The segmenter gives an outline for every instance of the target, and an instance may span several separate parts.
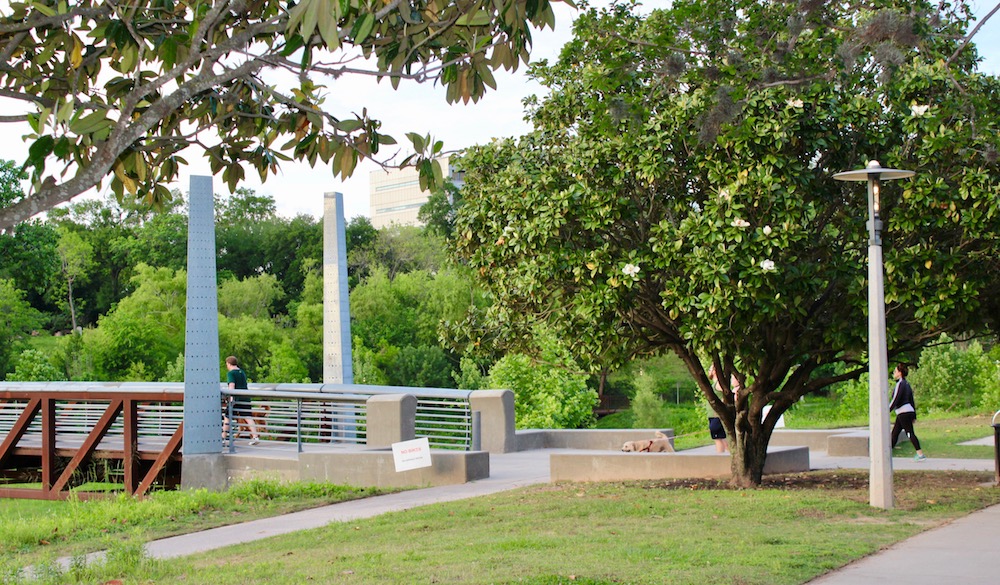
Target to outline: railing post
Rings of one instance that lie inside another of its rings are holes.
[[[477,410],[471,412],[471,441],[470,450],[475,451],[481,451],[481,412]]]
[[[297,406],[296,433],[297,450],[299,453],[303,452],[302,441],[302,399],[296,399]]]
[[[417,399],[413,394],[372,395],[367,401],[367,445],[371,448],[386,448],[397,442],[415,439],[415,422]]]
[[[229,453],[235,453],[235,434],[234,430],[236,426],[237,422],[234,417],[234,401],[231,396],[227,396],[227,412],[228,424],[227,435]]]

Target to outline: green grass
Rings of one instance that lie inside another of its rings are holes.
[[[19,568],[34,564],[38,583],[102,583],[121,579],[123,583],[287,583],[318,582],[359,583],[407,582],[432,583],[732,583],[737,585],[800,583],[930,527],[988,505],[1000,503],[1000,490],[990,485],[991,473],[898,472],[894,475],[898,509],[889,512],[868,507],[867,471],[835,471],[804,474],[811,489],[784,490],[780,481],[758,490],[720,490],[714,482],[544,485],[466,501],[418,508],[164,562],[143,557],[142,542],[380,493],[323,484],[287,484],[259,479],[236,486],[228,492],[158,492],[141,501],[118,495],[105,500],[54,502],[0,499],[0,583],[20,583]],[[915,426],[928,456],[993,459],[993,447],[965,447],[957,444],[993,434],[987,416],[942,417],[922,415]],[[111,550],[106,562],[84,564],[80,555],[93,550]],[[709,443],[707,432],[679,439],[680,447]],[[53,558],[77,556],[69,572],[49,563]],[[895,455],[913,454],[908,442]]]
[[[49,558],[75,555],[107,548],[116,541],[126,541],[138,538],[144,541],[272,516],[328,504],[371,496],[389,491],[370,488],[357,488],[315,483],[284,483],[268,480],[251,480],[237,485],[225,493],[204,490],[155,492],[145,499],[135,499],[123,494],[111,495],[107,499],[54,501],[11,499],[0,499],[0,563],[27,565]]]
[[[542,485],[463,501],[429,506],[337,524],[169,561],[140,560],[123,545],[123,560],[87,567],[43,582],[105,582],[120,578],[123,583],[190,584],[247,583],[290,584],[334,582],[348,584],[403,583],[572,583],[691,584],[720,583],[750,585],[801,583],[935,525],[988,505],[1000,503],[1000,490],[981,486],[991,475],[965,472],[913,472],[896,474],[897,509],[889,511],[869,507],[864,470],[808,473],[807,489],[788,489],[792,478],[777,478],[772,487],[753,490],[719,489],[719,482],[703,481],[674,483],[656,482]]]

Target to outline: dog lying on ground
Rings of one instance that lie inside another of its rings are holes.
[[[664,433],[657,431],[654,439],[650,440],[627,441],[623,445],[621,450],[624,452],[675,452],[669,438]]]

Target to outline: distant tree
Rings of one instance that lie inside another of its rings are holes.
[[[186,292],[186,272],[139,265],[132,280],[135,290],[99,320],[97,329],[84,330],[84,352],[90,355],[93,362],[93,375],[103,380],[121,380],[137,371],[134,364],[143,363],[143,374],[151,381],[161,378],[166,368],[184,348]]]
[[[245,316],[256,318],[272,318],[271,307],[284,296],[281,285],[276,277],[267,273],[242,279],[228,279],[219,284],[218,306],[220,313],[230,318]]]
[[[36,307],[41,307],[42,299],[51,277],[56,271],[57,257],[55,249],[57,237],[52,226],[37,221],[20,223],[17,228],[0,233],[0,278],[13,279],[16,287],[25,292],[29,301]],[[23,199],[24,195],[21,183],[28,176],[15,162],[0,159],[0,207],[5,207]]]
[[[260,241],[261,253],[265,258],[264,271],[281,277],[281,285],[286,294],[285,299],[289,301],[299,297],[304,286],[304,278],[309,266],[322,265],[323,257],[323,225],[312,217],[307,215],[299,215],[291,219],[281,218],[271,222],[264,223]],[[282,301],[275,305],[276,310],[283,312],[286,307]]]
[[[420,209],[418,213],[418,220],[424,224],[425,229],[445,239],[450,239],[453,235],[457,210],[461,203],[461,190],[454,183],[447,181],[440,188],[433,191],[426,202]]]
[[[28,179],[28,175],[15,161],[0,159],[0,208],[7,207],[23,199],[25,195],[21,183]]]
[[[5,375],[11,367],[13,358],[26,348],[26,342],[32,331],[38,328],[42,320],[42,315],[24,300],[24,293],[15,287],[13,281],[6,279],[0,279],[0,375]]]
[[[57,305],[50,303],[46,293],[59,270],[59,258],[57,250],[58,233],[52,224],[34,221],[24,222],[6,233],[0,233],[0,256],[3,260],[0,264],[0,278],[12,279],[18,289],[24,290],[26,300],[33,306],[46,312],[55,311]]]
[[[316,381],[323,380],[323,364],[322,360],[324,315],[323,310],[323,277],[320,264],[312,259],[305,262],[303,285],[300,300],[290,305],[290,316],[293,320],[294,328],[289,332],[293,347],[306,365],[309,378]]]
[[[320,161],[344,178],[351,174],[361,158],[376,157],[383,146],[395,143],[360,104],[350,116],[324,111],[325,94],[354,76],[365,75],[387,80],[394,89],[402,80],[441,83],[449,102],[477,100],[495,84],[493,70],[514,68],[528,60],[532,26],[554,26],[554,16],[549,0],[507,0],[503,2],[448,2],[388,3],[262,0],[251,3],[235,0],[120,3],[108,1],[78,2],[40,0],[12,3],[0,16],[0,33],[5,53],[0,79],[6,98],[28,114],[3,116],[2,123],[29,123],[27,167],[33,187],[28,197],[0,209],[0,231],[101,184],[108,176],[113,193],[157,205],[171,199],[166,184],[176,179],[184,160],[179,153],[191,145],[203,150],[212,170],[234,191],[250,167],[264,179],[277,172],[282,161],[293,159],[315,164]],[[424,181],[442,172],[433,159],[442,150],[439,142],[410,133]]]
[[[446,247],[443,239],[433,233],[416,226],[403,226],[395,224],[378,230],[376,238],[368,246],[348,250],[348,263],[354,275],[360,279],[366,278],[378,267],[384,269],[389,279],[394,279],[396,275],[420,270],[430,272],[435,272],[443,268],[448,262]]]
[[[61,267],[62,281],[65,285],[67,305],[70,313],[72,330],[76,333],[77,327],[77,317],[74,296],[74,283],[86,279],[93,265],[93,247],[76,232],[61,228],[59,232],[59,241],[57,247]]]
[[[240,187],[236,189],[234,193],[228,197],[216,195],[215,211],[217,224],[239,224],[256,225],[276,218],[276,203],[273,197],[269,195],[258,195],[254,190]]]
[[[400,349],[387,373],[388,383],[392,385],[435,388],[451,388],[456,385],[452,375],[454,367],[446,352],[441,347],[424,345],[420,346],[408,345]]]

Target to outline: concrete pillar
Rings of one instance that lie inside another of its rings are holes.
[[[324,291],[323,295],[324,317],[323,383],[352,384],[353,380],[347,264],[346,239],[343,198],[340,192],[325,193],[324,206],[323,261]]]
[[[214,207],[212,177],[192,176],[190,180],[185,357],[184,392],[184,455],[221,453],[220,372]]]
[[[417,401],[415,396],[408,394],[396,394],[394,395],[377,395],[370,397],[367,401],[367,413],[366,417],[367,435],[367,445],[371,448],[386,448],[397,442],[415,439],[415,424]]]
[[[221,454],[220,364],[218,341],[218,313],[214,211],[214,197],[211,177],[193,175],[190,180],[189,211],[184,392],[184,430],[181,484],[184,489],[205,488],[215,490],[226,489],[226,476],[223,458]]]
[[[516,451],[515,419],[514,404],[514,393],[510,390],[480,390],[472,392],[470,399],[471,410],[481,412],[481,443],[482,449],[491,453],[507,453]]]

